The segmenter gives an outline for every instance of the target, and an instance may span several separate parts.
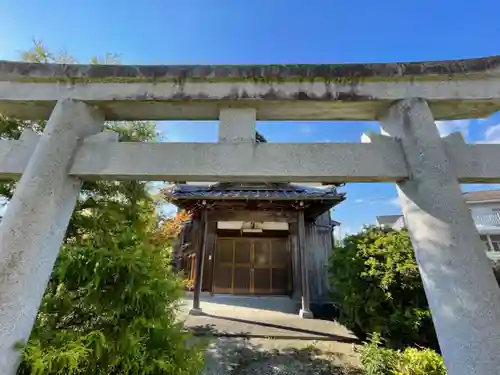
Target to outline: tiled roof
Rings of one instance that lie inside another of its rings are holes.
[[[207,185],[201,186],[183,184],[175,185],[166,191],[166,195],[174,200],[183,199],[241,199],[264,200],[333,200],[340,201],[344,199],[345,193],[338,193],[335,187],[319,188],[289,184],[283,184],[275,183],[271,184],[251,183],[240,184],[230,183],[220,183],[209,186]]]
[[[477,202],[495,200],[499,200],[500,202],[500,190],[484,190],[482,191],[473,191],[464,193],[463,195],[467,203],[468,202]]]

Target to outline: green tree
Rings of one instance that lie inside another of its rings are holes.
[[[181,292],[181,285],[169,268],[169,252],[151,240],[156,228],[151,201],[138,189],[135,194],[130,191],[126,201],[103,201],[80,215],[89,221],[74,228],[84,228],[74,238],[68,237],[59,257],[41,306],[36,325],[26,350],[21,374],[196,374],[199,370],[203,360],[195,347],[187,347],[188,337],[175,317]]]
[[[360,233],[346,237],[343,242],[343,246],[335,248],[331,259],[330,270],[330,277],[335,300],[340,304],[340,322],[344,324],[363,340],[373,332],[379,333],[388,345],[395,348],[416,345],[437,348],[437,341],[425,294],[409,236],[406,230],[399,231],[387,230],[376,227],[366,227]]]
[[[97,181],[84,183],[75,211],[70,221],[64,242],[46,291],[29,341],[23,351],[23,359],[19,371],[21,375],[50,374],[155,374],[197,374],[203,361],[197,346],[187,344],[189,338],[176,318],[182,287],[181,283],[169,266],[170,249],[158,236],[158,220],[156,206],[146,183],[134,181]],[[149,141],[156,138],[154,123],[136,121],[132,122],[107,122],[104,130],[118,132],[122,141]],[[38,132],[42,132],[46,122],[19,121],[0,115],[0,137],[5,139],[18,138],[24,129],[30,128]],[[39,42],[35,42],[33,49],[23,54],[25,60],[35,62],[75,62],[65,54],[55,58]],[[8,201],[14,193],[15,182],[0,184],[0,193]],[[107,55],[106,62],[116,62],[114,55]]]

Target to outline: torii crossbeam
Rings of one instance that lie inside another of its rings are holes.
[[[395,182],[416,255],[444,359],[450,375],[497,374],[500,363],[500,291],[460,190],[459,182],[500,182],[500,145],[467,144],[457,133],[441,140],[434,120],[484,117],[500,109],[500,56],[490,58],[437,62],[336,65],[198,66],[141,66],[67,65],[0,62],[0,113],[22,119],[49,119],[42,136],[26,131],[20,140],[0,140],[0,177],[21,179],[0,226],[0,374],[15,375],[19,357],[13,344],[27,341],[42,297],[83,181],[87,179],[196,181],[345,182]],[[384,134],[367,134],[362,143],[324,143],[276,144],[255,142],[256,120],[379,120]],[[219,143],[120,143],[113,133],[101,133],[105,120],[219,120]]]

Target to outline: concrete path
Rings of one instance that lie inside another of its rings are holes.
[[[346,328],[332,321],[299,319],[298,308],[292,300],[286,297],[258,297],[216,296],[202,295],[201,305],[204,315],[191,317],[187,313],[192,304],[189,295],[184,301],[184,306],[180,315],[185,322],[186,327],[199,337],[209,337],[213,339],[207,350],[205,375],[268,374],[351,374],[356,372],[359,361],[358,355],[354,350],[356,339]]]

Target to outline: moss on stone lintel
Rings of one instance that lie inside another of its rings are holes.
[[[466,77],[471,76],[495,74],[500,66],[500,55],[485,58],[436,62],[385,63],[375,64],[326,64],[310,65],[306,64],[284,65],[160,65],[156,66],[136,65],[108,65],[46,64],[4,61],[0,61],[0,80],[20,82],[37,82],[106,83],[141,83],[170,82],[181,84],[188,82],[251,82],[256,83],[299,82],[354,83],[362,81],[421,80],[441,80],[446,77],[457,76]]]

